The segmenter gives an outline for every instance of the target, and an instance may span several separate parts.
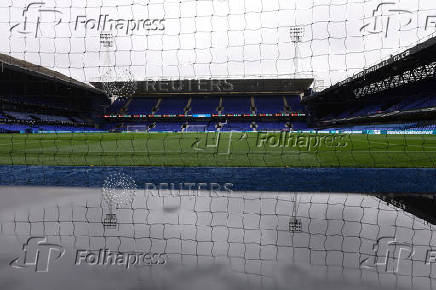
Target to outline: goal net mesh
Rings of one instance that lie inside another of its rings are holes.
[[[257,289],[286,289],[290,285],[312,285],[314,278],[328,277],[329,281],[337,280],[380,288],[396,286],[413,289],[434,289],[436,265],[427,265],[426,249],[435,248],[434,226],[406,212],[375,197],[354,195],[323,195],[301,194],[296,198],[289,194],[257,193],[221,193],[152,190],[138,193],[131,204],[117,207],[113,212],[117,220],[117,228],[108,228],[102,223],[110,210],[100,198],[77,199],[27,210],[21,210],[0,219],[0,236],[13,238],[16,243],[24,244],[29,236],[45,236],[52,243],[62,244],[70,250],[87,249],[107,249],[114,252],[143,251],[151,253],[165,253],[169,264],[174,266],[138,270],[139,280],[150,282],[142,287],[157,289],[168,287],[180,274],[178,266],[182,266],[185,274],[202,269],[202,275],[209,275],[206,269],[215,265],[212,275],[225,275],[234,283],[248,283]],[[310,271],[312,279],[307,280],[302,276],[297,279],[292,275],[293,264]],[[292,230],[295,217],[301,222],[299,231]],[[417,253],[409,259],[401,245],[406,250],[414,249]],[[220,265],[228,267],[229,273],[223,274]],[[399,258],[402,266],[397,268]],[[384,262],[389,251],[389,258]]]
[[[7,36],[0,46],[0,52],[62,73],[77,80],[86,82],[99,81],[159,79],[244,78],[263,78],[314,77],[318,80],[316,89],[336,83],[418,43],[434,34],[436,27],[436,5],[433,1],[421,0],[394,1],[320,0],[303,1],[285,0],[210,0],[154,1],[119,0],[47,1],[41,2],[19,0],[4,2],[1,7],[1,35]]]

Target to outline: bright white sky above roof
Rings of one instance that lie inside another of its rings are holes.
[[[84,82],[99,81],[102,77],[123,79],[132,78],[138,80],[151,79],[208,78],[280,78],[293,77],[295,73],[294,56],[294,47],[289,34],[290,26],[303,25],[306,32],[299,47],[298,76],[313,76],[328,85],[338,82],[395,54],[427,38],[436,31],[436,1],[424,0],[388,0],[384,1],[330,0],[220,0],[86,0],[2,0],[0,6],[0,34],[3,39],[0,43],[0,52],[53,69]],[[105,14],[107,21],[120,19],[123,24],[114,29],[115,39],[115,48],[103,48],[100,43],[101,28],[97,29],[98,18],[103,19]],[[164,30],[148,31],[142,27],[146,19],[163,19]],[[136,25],[133,31],[127,29],[127,24],[130,19],[129,28]],[[83,23],[89,20],[87,28]],[[23,10],[30,4],[28,11]]]

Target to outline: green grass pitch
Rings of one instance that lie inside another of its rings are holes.
[[[408,168],[434,168],[436,164],[436,135],[385,135],[339,134],[309,134],[291,133],[229,132],[225,133],[212,132],[208,133],[103,133],[81,134],[0,134],[0,165],[92,166],[185,166],[230,167],[333,167]]]

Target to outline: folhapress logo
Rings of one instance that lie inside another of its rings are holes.
[[[391,237],[382,237],[374,244],[373,249],[373,254],[369,257],[364,258],[360,263],[361,268],[371,270],[381,270],[388,273],[398,273],[399,271],[401,262],[406,261],[411,261],[415,254],[415,250],[413,249],[413,245],[407,243],[397,242],[395,238]]]
[[[231,150],[232,144],[246,140],[248,138],[246,132],[236,138],[234,136],[233,131],[223,133],[219,131],[217,132],[207,132],[206,134],[196,138],[194,142],[192,143],[191,147],[193,151],[207,153],[215,153],[219,155],[231,155]]]
[[[54,26],[59,26],[62,22],[62,18],[60,17],[63,13],[59,10],[53,8],[49,8],[45,7],[46,2],[32,2],[23,9],[22,16],[22,20],[15,24],[10,27],[10,32],[16,31],[23,35],[29,35],[33,34],[36,39],[40,35],[42,28],[42,24],[46,24],[48,23]],[[45,20],[42,18],[51,16],[52,21]]]
[[[23,255],[11,261],[9,265],[13,268],[19,269],[30,268],[34,268],[35,272],[48,272],[50,264],[55,261],[60,259],[65,253],[65,249],[61,246],[56,244],[47,243],[47,238],[41,237],[32,237],[28,239],[27,243],[23,245]]]

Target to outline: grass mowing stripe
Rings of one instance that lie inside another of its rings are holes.
[[[400,135],[322,134],[280,133],[250,133],[230,132],[224,133],[210,132],[208,133],[164,133],[142,134],[134,133],[112,134],[106,133],[84,134],[34,134],[0,135],[0,165],[77,165],[86,166],[90,165],[113,166],[191,166],[244,167],[248,166],[259,167],[390,167],[436,167],[436,135]]]

